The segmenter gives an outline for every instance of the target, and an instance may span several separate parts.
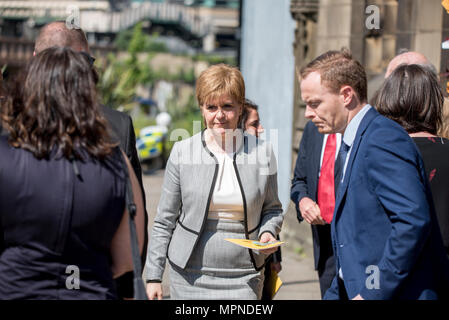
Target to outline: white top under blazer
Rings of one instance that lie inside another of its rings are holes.
[[[213,152],[219,163],[219,170],[211,201],[209,208],[208,219],[219,219],[239,221],[244,221],[244,216],[243,199],[233,164],[233,159],[234,153],[223,153]]]

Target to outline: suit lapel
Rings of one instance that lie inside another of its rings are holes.
[[[366,114],[363,118],[359,126],[353,143],[352,148],[346,169],[344,179],[340,186],[338,191],[334,213],[334,215],[340,211],[338,210],[347,191],[348,186],[350,178],[355,157],[357,156],[358,149],[362,141],[364,133],[369,126],[373,119],[380,114],[372,107]]]
[[[319,133],[317,128],[316,127],[314,128],[315,132],[315,138],[312,140],[314,144],[313,147],[313,151],[310,157],[310,164],[312,169],[314,180],[315,185],[318,186],[319,171],[321,154],[323,141],[324,139],[324,135]]]

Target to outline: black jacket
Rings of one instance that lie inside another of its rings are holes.
[[[301,141],[292,182],[291,193],[291,200],[295,203],[297,214],[297,218],[299,222],[303,221],[301,213],[299,209],[299,201],[306,196],[316,202],[317,196],[318,179],[320,167],[320,159],[324,135],[320,133],[313,123],[309,121],[306,126]],[[312,229],[315,269],[317,270],[322,268],[326,258],[331,254],[332,248],[330,238],[330,230],[329,226],[312,225]]]
[[[141,259],[142,257],[142,267],[146,260],[146,256],[148,240],[148,235],[147,231],[148,225],[148,216],[146,211],[145,194],[142,179],[142,172],[136,148],[136,140],[132,120],[127,114],[120,112],[106,106],[102,105],[101,109],[109,125],[111,130],[110,134],[114,142],[118,142],[121,148],[126,154],[130,161],[141,187],[145,211],[145,223],[144,244]],[[119,297],[133,297],[133,272],[131,271],[120,277],[116,280],[117,289]]]

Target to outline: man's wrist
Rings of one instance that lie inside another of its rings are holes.
[[[309,205],[309,207],[315,204],[317,203],[309,197],[306,196],[302,198],[298,203],[298,206],[302,212],[301,207],[306,205],[308,205],[304,203],[306,202],[311,202],[311,205]],[[308,210],[310,208],[303,208],[304,210]]]

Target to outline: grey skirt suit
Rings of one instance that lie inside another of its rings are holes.
[[[151,234],[147,258],[145,279],[154,281],[161,280],[167,259],[170,265],[170,294],[172,299],[260,299],[263,282],[263,272],[266,256],[224,241],[224,238],[242,238],[257,240],[262,233],[269,232],[276,236],[280,231],[283,220],[282,208],[277,193],[277,170],[275,157],[270,144],[251,135],[243,135],[243,143],[234,155],[233,164],[243,198],[244,222],[208,219],[209,207],[217,177],[219,163],[216,158],[206,145],[203,131],[188,139],[175,143],[167,163],[161,196]]]

